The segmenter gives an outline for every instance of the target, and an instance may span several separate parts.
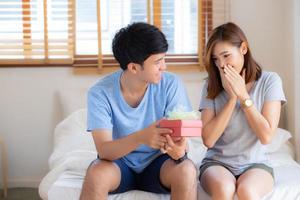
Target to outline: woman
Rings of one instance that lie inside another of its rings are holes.
[[[249,199],[253,200],[261,198],[272,190],[274,183],[274,179],[273,170],[268,162],[265,150],[265,145],[271,141],[276,131],[279,122],[281,105],[286,102],[285,96],[283,92],[281,79],[276,73],[272,72],[263,71],[253,58],[246,38],[242,30],[236,25],[232,23],[226,23],[214,29],[206,46],[205,62],[205,66],[208,73],[208,79],[204,87],[199,108],[203,124],[203,129],[202,136],[204,144],[208,147],[207,153],[200,167],[200,174],[199,179],[205,191],[211,195],[214,200],[218,199],[222,200],[233,199],[235,192],[240,200]]]

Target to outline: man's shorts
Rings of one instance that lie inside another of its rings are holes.
[[[167,154],[162,154],[157,158],[148,166],[140,173],[136,173],[131,169],[120,159],[114,161],[114,163],[116,163],[120,169],[121,173],[121,181],[119,187],[115,190],[109,193],[110,194],[124,193],[125,192],[131,190],[139,190],[156,193],[163,194],[169,194],[171,190],[165,187],[164,187],[160,181],[160,171],[161,167],[166,160],[170,158]]]
[[[269,173],[270,173],[274,180],[274,175],[273,168],[270,167],[262,163],[255,163],[251,165],[250,166],[245,168],[241,173],[236,173],[231,169],[229,168],[231,167],[226,164],[218,161],[208,161],[206,162],[200,166],[200,171],[199,180],[201,180],[201,177],[205,170],[212,166],[221,166],[225,168],[232,173],[235,178],[238,179],[240,175],[241,175],[247,171],[251,169],[257,168],[262,169]]]

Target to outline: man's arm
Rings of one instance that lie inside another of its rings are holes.
[[[167,141],[164,135],[167,134],[171,134],[173,130],[162,128],[158,128],[158,123],[160,122],[155,122],[148,127],[142,130],[133,133],[120,139],[112,140],[112,135],[111,131],[102,129],[92,131],[94,142],[96,146],[97,151],[101,158],[102,159],[110,160],[110,161],[118,159],[128,154],[137,148],[139,145],[144,144],[151,147],[155,149],[159,149],[163,147]]]

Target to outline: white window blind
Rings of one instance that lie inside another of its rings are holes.
[[[169,53],[174,54],[185,54],[197,53],[197,39],[198,41],[197,30],[198,23],[197,16],[197,0],[182,0],[178,1],[170,0],[161,0],[160,21],[161,19],[160,27],[166,36],[170,46]],[[130,23],[140,21],[153,23],[153,4],[151,7],[152,9],[150,19],[148,19],[147,12],[147,0],[100,0],[101,23],[102,51],[103,55],[112,54],[111,45],[112,40],[116,31]],[[97,25],[96,0],[77,0],[77,4],[76,8],[77,14],[76,18],[77,34],[76,43],[77,41],[76,55],[98,54],[97,39]]]
[[[27,64],[70,64],[73,62],[74,50],[74,5],[73,0],[0,0],[0,27],[6,27],[0,29],[0,65],[18,64],[22,65]]]
[[[228,6],[229,0],[108,0],[0,0],[0,25],[5,28],[0,29],[0,66],[15,65],[26,65],[39,64],[44,65],[55,64],[59,65],[64,64],[82,67],[89,67],[118,66],[112,55],[111,44],[116,31],[125,26],[133,22],[147,22],[155,25],[161,29],[165,34],[169,43],[169,50],[166,60],[168,65],[201,65],[203,50],[208,34],[215,25],[222,22],[228,15],[225,11]]]
[[[198,13],[199,7],[203,4],[203,0],[118,0],[97,0],[98,4],[93,0],[77,0],[76,7],[76,25],[77,29],[76,46],[76,53],[75,66],[91,66],[98,65],[99,67],[117,65],[112,56],[111,43],[116,31],[130,23],[139,21],[146,22],[156,25],[164,32],[169,43],[169,48],[167,61],[174,63],[178,63],[181,59],[179,57],[186,59],[185,63],[190,62],[199,64],[198,54],[203,54],[198,52],[199,46],[199,34],[198,22],[200,18]],[[98,29],[94,28],[98,25],[100,26],[101,34],[97,33]],[[101,36],[101,44],[100,49],[98,40]],[[101,19],[96,19],[98,14]],[[101,7],[97,11],[97,6]],[[98,64],[96,57],[98,54]]]

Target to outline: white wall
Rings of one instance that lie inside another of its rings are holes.
[[[62,118],[62,114],[57,92],[61,90],[67,90],[68,88],[85,87],[93,82],[97,78],[94,76],[73,76],[71,68],[0,68],[0,132],[6,143],[8,148],[9,170],[9,186],[32,186],[37,184],[47,171],[47,160],[52,149],[52,136],[54,127]]]
[[[37,186],[39,181],[46,173],[48,169],[47,165],[47,161],[52,149],[52,136],[55,125],[62,120],[62,108],[59,101],[58,95],[58,91],[68,91],[75,88],[81,89],[86,88],[92,84],[99,76],[85,76],[73,75],[71,68],[0,68],[0,134],[5,140],[8,146],[9,168],[9,186]],[[282,77],[286,94],[289,102],[293,102],[288,104],[287,121],[285,122],[289,130],[297,130],[299,135],[300,128],[299,124],[294,129],[295,120],[299,122],[299,106],[296,107],[296,113],[293,114],[294,103],[300,102],[299,87],[294,83],[297,79],[299,84],[299,68],[294,67],[300,65],[299,56],[294,56],[295,54],[299,55],[299,37],[296,38],[297,48],[294,42],[294,36],[300,35],[299,24],[299,1],[295,0],[289,0],[285,1],[279,0],[231,0],[231,20],[239,24],[247,34],[253,52],[258,61],[265,69],[278,72]],[[182,76],[187,81],[197,82],[200,81],[201,74],[187,73]],[[197,90],[197,85],[193,84],[193,90]],[[293,4],[297,5],[291,10]],[[198,103],[194,100],[193,105]],[[198,99],[195,95],[193,99]],[[297,13],[297,17],[293,14]],[[195,91],[194,94],[199,95]]]
[[[297,159],[299,163],[300,161],[300,122],[300,104],[299,106],[300,98],[300,1],[298,0],[294,0],[293,10],[294,16],[293,15],[294,21],[294,39],[295,37],[294,46],[294,62],[295,74],[294,72],[295,88],[294,92],[295,94],[295,99],[294,103],[295,109],[295,131],[298,135],[295,135],[296,144],[299,144],[296,146],[297,152]]]

